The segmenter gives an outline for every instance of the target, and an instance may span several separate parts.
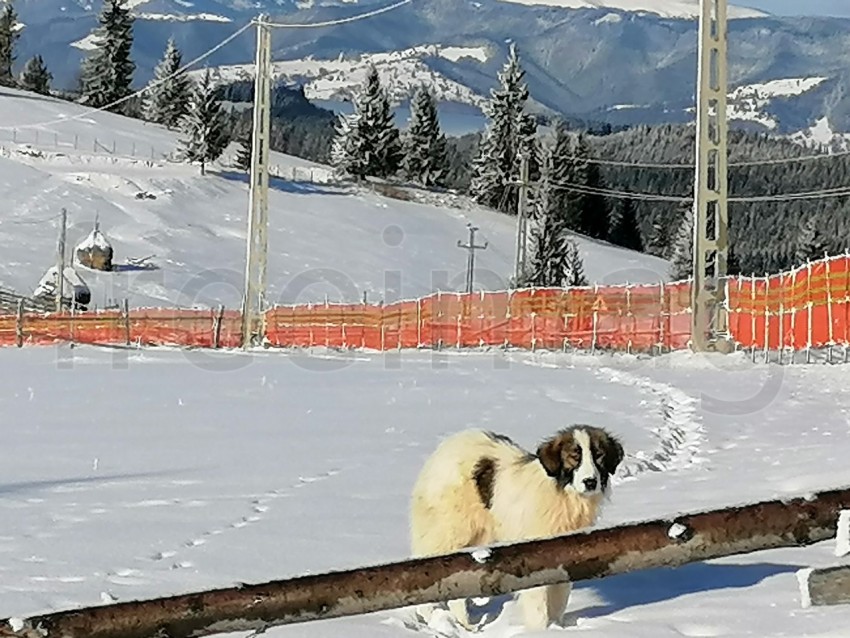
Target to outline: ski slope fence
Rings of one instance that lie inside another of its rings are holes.
[[[361,349],[385,350],[419,348],[512,347],[526,349],[572,349],[659,352],[688,348],[690,337],[690,281],[665,284],[601,286],[558,289],[532,289],[464,294],[440,292],[418,299],[381,305],[328,303],[275,306],[264,314],[264,341],[270,347]],[[726,280],[731,337],[740,349],[798,350],[850,344],[850,256],[820,260],[786,273],[762,277],[733,277]],[[211,348],[232,348],[241,345],[241,320],[239,310],[212,309],[208,310],[129,308],[116,310],[75,313],[37,313],[29,311],[0,316],[0,345],[41,345],[63,342]]]

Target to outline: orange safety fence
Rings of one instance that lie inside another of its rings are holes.
[[[850,344],[850,258],[842,256],[817,261],[790,272],[758,278],[739,277],[729,282],[729,308],[730,330],[739,346],[772,350],[781,349],[797,350]]]
[[[355,304],[331,304],[280,306],[266,312],[266,338],[270,346],[365,348],[380,350],[426,347],[456,348],[490,346],[508,346],[532,349],[594,348],[648,351],[654,348],[674,349],[686,346],[690,337],[689,302],[690,287],[688,283],[666,285],[593,287],[564,289],[536,289],[466,294],[439,292],[417,300],[397,302],[382,306]]]
[[[321,347],[383,350],[417,348],[515,347],[529,349],[599,349],[642,352],[686,349],[690,340],[690,281],[669,284],[578,287],[565,289],[529,289],[466,294],[438,292],[419,299],[380,305],[356,304],[306,304],[276,307],[265,312],[265,341],[272,347]],[[850,343],[850,256],[822,260],[793,271],[760,278],[734,277],[727,280],[730,336],[740,348],[800,349]],[[241,318],[238,310],[139,309],[0,316],[0,345],[37,345],[62,342],[228,348],[241,345]]]
[[[113,310],[76,313],[24,313],[19,317],[15,315],[0,317],[0,345],[42,345],[65,342],[111,345],[127,344],[192,347],[237,347],[241,342],[241,314],[237,311],[207,310],[133,309],[128,313]]]

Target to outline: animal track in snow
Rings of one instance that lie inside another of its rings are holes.
[[[661,422],[653,431],[659,441],[656,450],[648,453],[641,450],[633,454],[628,454],[618,473],[619,479],[631,479],[646,471],[658,472],[673,469],[682,469],[704,462],[704,458],[701,453],[706,440],[704,430],[697,412],[697,400],[684,392],[668,384],[656,382],[649,379],[620,370],[601,368],[596,374],[609,382],[635,386],[653,396],[658,403]]]

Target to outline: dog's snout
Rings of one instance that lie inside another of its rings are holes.
[[[595,478],[586,478],[583,482],[586,489],[590,491],[595,490],[598,484],[598,480]]]

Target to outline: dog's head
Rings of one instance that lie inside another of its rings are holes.
[[[541,444],[537,451],[537,456],[548,475],[554,478],[563,489],[572,489],[582,495],[589,496],[605,493],[609,486],[609,480],[623,459],[624,453],[621,443],[604,429],[585,425],[577,425],[561,431]]]

